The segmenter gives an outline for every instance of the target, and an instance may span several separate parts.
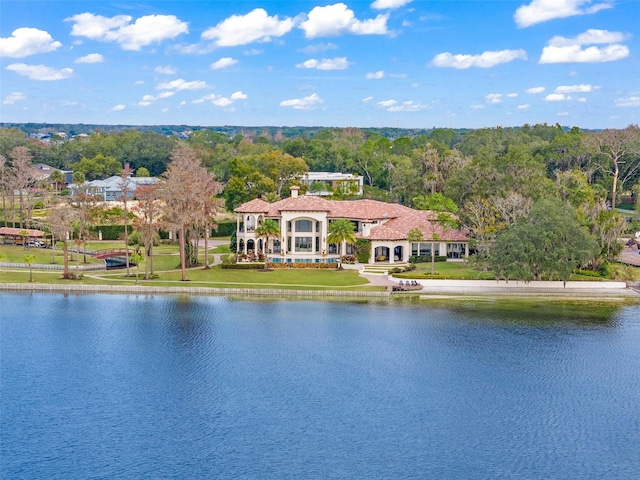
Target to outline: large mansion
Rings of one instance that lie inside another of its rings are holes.
[[[298,187],[292,187],[290,197],[271,203],[256,198],[234,209],[237,216],[237,251],[244,254],[263,253],[270,262],[337,262],[341,254],[355,254],[355,246],[347,245],[347,252],[340,252],[340,246],[327,243],[328,225],[335,219],[349,219],[354,223],[356,237],[369,240],[371,247],[369,262],[406,263],[412,255],[431,255],[431,240],[435,238],[435,256],[445,256],[449,259],[460,259],[468,256],[468,235],[466,231],[445,227],[431,220],[434,216],[433,212],[416,210],[401,205],[366,199],[340,201],[330,200],[317,196],[298,196]],[[255,228],[266,219],[274,219],[280,227],[280,238],[266,241],[255,234]],[[408,242],[409,231],[417,227],[422,232],[423,240],[419,242]]]

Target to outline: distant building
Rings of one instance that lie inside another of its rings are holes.
[[[74,184],[69,186],[72,195],[83,190],[97,196],[101,197],[103,201],[113,201],[120,200],[123,194],[123,179],[116,175],[103,180],[97,180],[85,182],[81,185]],[[156,177],[132,177],[130,176],[126,178],[128,191],[127,198],[132,199],[137,188],[141,186],[154,185],[160,180]]]
[[[356,196],[361,196],[363,193],[363,177],[349,173],[323,172],[307,172],[300,180],[302,184],[307,186],[307,190],[306,195],[321,196],[329,196],[335,193],[339,193],[343,195]]]

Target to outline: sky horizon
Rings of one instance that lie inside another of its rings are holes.
[[[138,2],[3,0],[0,4],[0,122],[12,123],[52,123],[140,125],[182,124],[196,126],[232,125],[385,128],[477,128],[545,123],[590,129],[621,128],[640,122],[640,0],[380,0],[335,2],[279,1],[158,0]]]

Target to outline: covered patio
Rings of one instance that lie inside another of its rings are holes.
[[[30,241],[39,241],[45,238],[45,232],[40,230],[23,228],[7,227],[0,227],[0,238],[2,239],[2,243],[6,245],[22,245]]]

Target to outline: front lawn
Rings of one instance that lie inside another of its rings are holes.
[[[343,290],[347,289],[368,290],[383,290],[385,287],[367,287],[368,279],[359,276],[357,272],[348,270],[288,269],[267,271],[222,269],[219,265],[206,270],[202,268],[188,269],[187,274],[188,282],[181,282],[181,274],[180,270],[161,271],[156,267],[157,278],[151,281],[142,280],[144,266],[141,265],[139,284],[153,286],[175,286],[198,287],[276,289],[319,290]],[[136,278],[126,277],[124,271],[118,270],[98,274],[92,273],[91,277],[97,280],[102,279],[99,283],[110,284],[125,282],[134,282]],[[135,276],[135,268],[130,273]]]
[[[453,279],[476,280],[491,280],[496,279],[492,271],[484,272],[476,270],[466,262],[435,262],[435,273],[431,275],[431,263],[417,263],[416,268],[412,271],[394,274],[393,276],[397,278],[424,279]]]

